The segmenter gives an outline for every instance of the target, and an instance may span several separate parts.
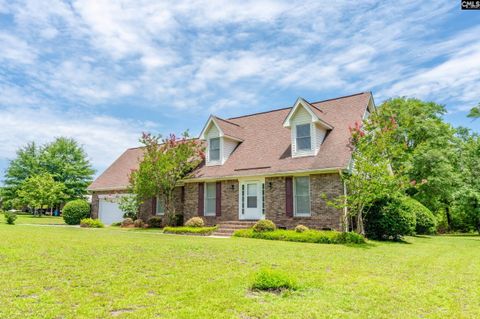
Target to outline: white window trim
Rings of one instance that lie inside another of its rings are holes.
[[[205,183],[204,188],[204,216],[209,216],[207,217],[216,216],[216,182],[212,182],[210,183]],[[207,199],[208,201],[207,194],[208,184],[212,184],[215,185],[215,193],[214,191],[215,197],[215,202],[214,211],[212,212],[207,212]]]
[[[294,176],[293,179],[293,203],[294,213],[294,217],[311,217],[311,205],[310,180],[310,176]],[[296,204],[296,183],[295,179],[300,177],[307,177],[308,179],[308,195],[309,201],[308,199],[309,209],[309,213],[297,213]]]
[[[164,216],[165,212],[165,207],[163,207],[163,212],[161,213],[160,214],[158,210],[159,206],[158,207],[159,203],[162,203],[159,195],[158,197],[157,195],[156,200],[155,215],[158,216]]]
[[[300,123],[295,125],[295,139],[296,149],[297,153],[307,152],[311,152],[313,148],[312,146],[313,142],[312,126],[311,123]],[[309,128],[310,148],[300,149],[298,143],[298,129],[297,131],[298,126],[307,126],[307,124]]]

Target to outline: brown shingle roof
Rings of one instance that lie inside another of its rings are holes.
[[[324,121],[334,127],[325,138],[318,155],[295,158],[291,158],[291,138],[289,129],[283,127],[283,123],[291,108],[287,108],[226,119],[214,117],[224,134],[242,140],[239,145],[222,166],[209,166],[201,165],[195,172],[196,178],[203,179],[210,179],[264,174],[289,173],[287,172],[346,168],[349,164],[351,153],[349,146],[350,133],[348,128],[357,121],[361,121],[372,95],[368,92],[318,102],[310,103],[314,108],[315,113]],[[126,151],[101,175],[90,185],[89,190],[112,189],[125,189],[128,184],[128,177],[132,169],[137,169],[139,160],[143,155],[142,148],[134,148]]]
[[[244,139],[230,156],[223,166],[200,166],[196,172],[196,178],[208,179],[265,174],[300,171],[347,168],[351,157],[351,150],[349,146],[350,133],[348,127],[354,125],[355,121],[361,121],[371,96],[370,92],[317,102],[311,104],[320,118],[334,127],[326,137],[317,156],[310,156],[295,158],[291,158],[291,139],[290,130],[282,125],[291,108],[282,109],[227,119],[228,121],[243,127]]]
[[[139,163],[143,157],[143,147],[135,148],[128,149],[99,176],[95,180],[88,188],[90,190],[107,190],[126,189],[129,184],[129,177],[131,170],[138,169]]]

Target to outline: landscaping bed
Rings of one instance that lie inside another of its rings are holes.
[[[233,236],[238,237],[286,241],[311,243],[334,244],[361,244],[365,243],[364,237],[358,234],[350,232],[325,231],[311,230],[306,230],[302,232],[298,232],[294,230],[288,230],[278,229],[270,231],[256,231],[253,229],[236,230]]]
[[[184,226],[180,227],[165,227],[164,229],[164,233],[171,234],[175,234],[194,235],[200,235],[207,236],[212,234],[217,228],[216,226],[210,227],[195,227]]]

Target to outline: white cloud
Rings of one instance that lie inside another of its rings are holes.
[[[30,141],[41,143],[49,142],[56,137],[62,136],[71,137],[83,145],[85,149],[99,173],[109,165],[127,148],[138,146],[138,139],[144,127],[143,123],[117,119],[112,117],[84,114],[72,111],[55,111],[50,108],[12,107],[0,109],[0,159],[12,159],[15,155],[15,151],[21,146]]]
[[[11,62],[21,64],[29,64],[33,63],[36,57],[35,49],[28,45],[28,43],[20,38],[4,32],[0,32],[0,62],[5,63]]]

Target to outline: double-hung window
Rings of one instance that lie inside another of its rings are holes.
[[[311,128],[310,124],[302,124],[300,125],[296,125],[296,144],[297,150],[311,150]]]
[[[156,215],[160,215],[160,216],[164,215],[165,210],[164,207],[164,203],[161,197],[159,196],[157,196],[156,201]]]
[[[216,137],[218,138],[211,138],[209,141],[209,160],[212,161],[219,161],[220,159],[220,138]]]
[[[310,216],[310,180],[308,176],[304,176],[300,177],[294,177],[294,210],[295,216]]]
[[[216,183],[206,183],[205,186],[205,216],[215,216],[216,212]]]

